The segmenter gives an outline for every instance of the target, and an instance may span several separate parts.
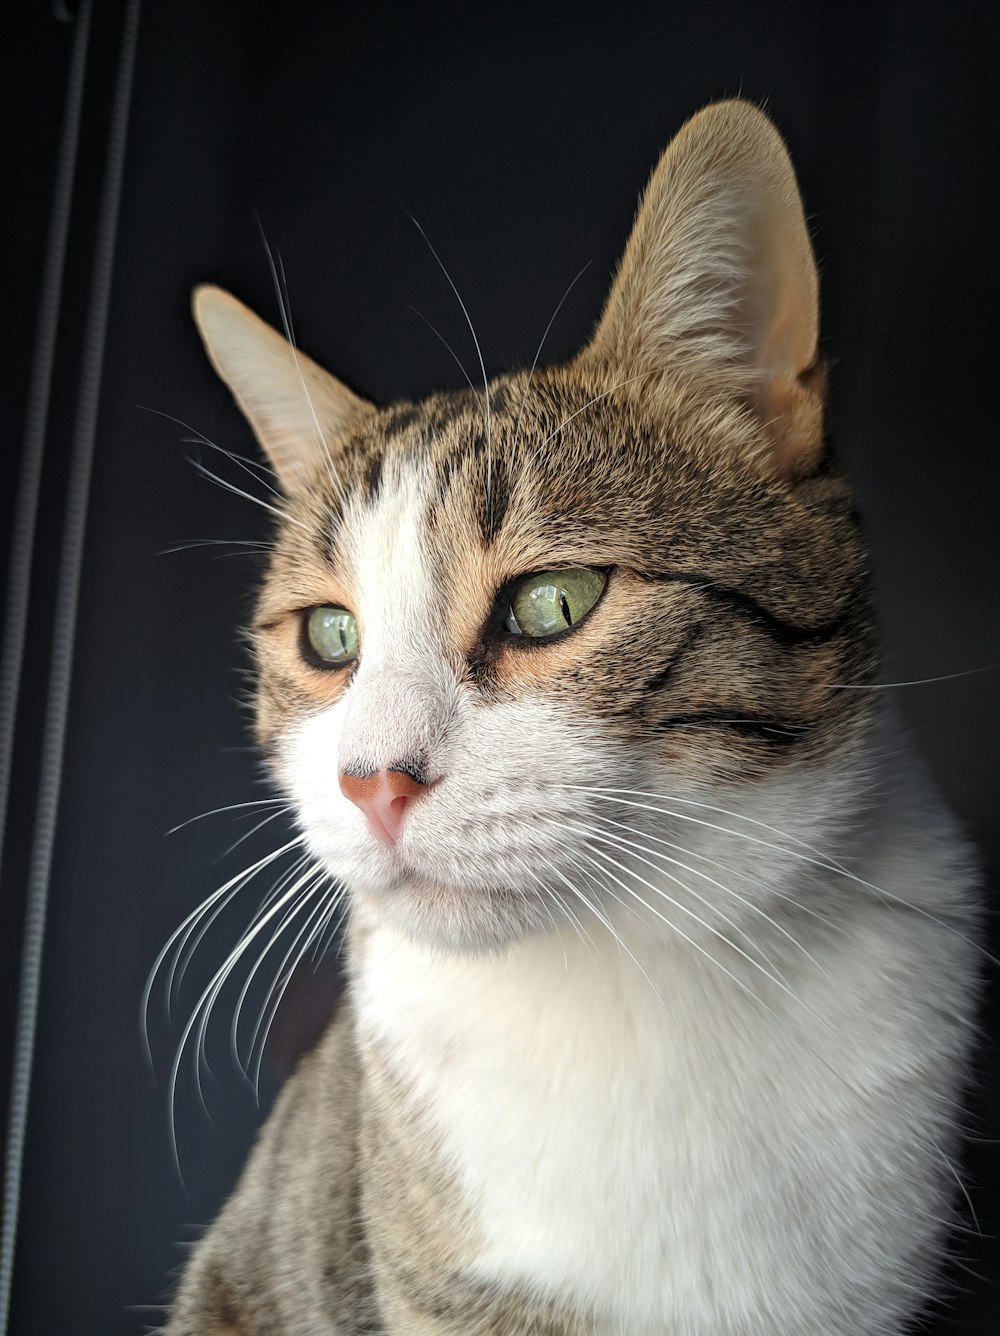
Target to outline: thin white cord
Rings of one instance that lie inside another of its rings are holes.
[[[27,893],[6,1156],[2,1233],[0,1240],[0,1332],[8,1331],[26,1130],[37,1024],[48,892],[62,774],[87,510],[101,385],[140,8],[140,0],[129,0],[123,25],[121,49],[110,130],[81,369],[54,619],[46,716],[42,743],[40,776]],[[79,120],[79,95],[82,87],[90,9],[89,0],[80,9],[67,112],[73,159]],[[48,359],[33,381],[47,401],[51,371],[51,345],[55,336],[54,328],[39,342]],[[68,211],[73,172],[61,163],[56,187],[67,193],[57,196],[56,208]],[[62,255],[51,265],[55,295],[45,292],[57,317]],[[40,401],[30,422],[36,424],[39,455],[46,424],[46,404]],[[34,535],[34,504],[25,526],[29,539]],[[55,219],[52,231],[61,247],[66,241]],[[64,136],[63,157],[68,156]]]

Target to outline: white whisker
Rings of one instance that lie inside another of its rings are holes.
[[[936,916],[923,908],[858,876],[836,860],[797,837],[753,818],[714,805],[672,795],[665,797],[662,801],[687,803],[744,821],[775,833],[813,852],[809,854],[770,842],[744,832],[670,809],[615,796],[626,793],[637,793],[641,796],[662,797],[625,789],[606,789],[576,785],[562,787],[593,793],[604,797],[607,801],[662,814],[726,834],[842,877],[889,902],[927,919],[978,951],[992,963],[1000,965],[998,960],[971,938],[946,920]]]
[[[633,853],[640,862],[663,875],[684,891],[693,896],[708,909],[717,914],[726,925],[744,939],[752,949],[757,952],[772,969],[776,971],[777,967],[767,954],[749,934],[711,902],[673,874],[659,868],[642,854],[650,853],[666,860],[667,855],[658,855],[653,851],[645,849],[640,852],[640,846],[617,836],[604,836],[577,826],[577,832],[586,839],[599,841]],[[746,954],[738,946],[712,925],[705,924],[731,946],[742,954]],[[678,902],[670,900],[685,912],[692,912]],[[669,899],[661,888],[655,886],[657,893]],[[776,973],[771,976],[775,981],[780,981],[780,976]]]
[[[806,959],[828,978],[828,973],[820,963],[786,928],[750,899],[730,887],[709,876],[704,872],[647,846],[623,840],[624,847],[631,847],[652,857],[667,862],[701,878],[727,895],[732,896],[765,921],[801,952]],[[608,817],[595,816],[603,824],[613,826],[630,833],[678,849],[677,845]],[[790,901],[799,908],[806,909],[799,902],[779,892],[782,898]],[[822,916],[813,911],[808,911],[825,922]],[[734,869],[724,869],[735,875]]]
[[[286,805],[264,817],[229,845],[220,857],[223,858],[227,857],[246,841],[270,823],[283,817],[287,817],[293,813],[294,809],[292,805]]]
[[[266,470],[265,466],[254,461],[247,459],[200,436],[196,437],[181,438],[184,444],[200,444],[217,452],[234,463],[254,481],[258,483],[280,502],[284,500],[282,493],[254,470]],[[274,476],[270,468],[266,471]]]
[[[282,265],[280,279],[273,255],[258,215],[257,221],[278,302],[282,324],[304,397],[313,423],[317,444],[334,487],[339,491],[341,486],[327,442],[322,429],[304,376],[296,347],[292,325],[290,305],[287,299],[287,284],[283,290],[284,270]]]
[[[140,1006],[141,1030],[147,1062],[151,1071],[153,1067],[148,1030],[148,1017],[150,998],[159,970],[176,944],[178,954],[202,917],[221,899],[226,902],[255,874],[300,843],[301,835],[264,857],[217,889],[192,911],[170,935],[158,954],[148,975],[142,992]],[[177,954],[168,978],[165,992],[169,1009],[169,1002],[172,990],[173,972],[176,967]]]
[[[617,944],[620,952],[627,954],[662,1005],[666,1009],[662,996],[645,969],[606,916],[602,912],[598,906],[590,902],[580,889],[565,876],[558,867],[550,863],[551,869],[576,897],[610,934]],[[599,883],[601,890],[610,894],[617,899],[607,886]]]
[[[269,553],[272,549],[272,544],[256,540],[236,539],[191,539],[180,541],[169,547],[159,550],[157,556],[170,555],[212,546],[241,548],[262,553]],[[246,555],[243,553],[230,553],[225,555]]]
[[[194,823],[202,820],[208,817],[229,812],[264,806],[273,806],[284,805],[287,810],[291,810],[282,798],[265,799],[246,801],[222,806],[199,813],[187,819],[168,829],[167,836],[172,835]]]
[[[201,943],[216,920],[233,898],[250,882],[260,869],[256,864],[251,869],[234,879],[229,892],[224,899],[217,903],[195,932],[193,924],[186,943],[180,944],[168,975],[167,986],[168,1008],[172,999],[177,1000],[190,964]],[[279,876],[277,886],[283,886],[294,873],[294,869],[304,861],[304,854]],[[302,843],[300,836],[289,847]]]
[[[248,1051],[248,1067],[251,1062],[255,1043],[257,1047],[257,1059],[252,1080],[255,1097],[259,1105],[259,1093],[260,1073],[268,1036],[286,991],[299,965],[327,922],[329,908],[326,898],[321,898],[319,904],[315,907],[284,958],[259,1015]],[[334,897],[334,907],[343,894],[343,888],[334,887],[329,893]],[[286,969],[286,965],[298,941],[303,941],[293,961]]]
[[[291,515],[286,511],[269,503],[215,474],[198,460],[193,459],[189,460],[197,471],[208,480],[212,481],[225,490],[250,502],[257,505],[283,522],[294,525],[311,535],[309,527]]]
[[[316,941],[313,957],[317,969],[330,950],[338,932],[344,920],[344,913],[339,911],[345,911],[348,901],[346,886],[342,885],[338,888],[335,884],[334,889],[340,891],[339,897],[332,898],[329,910]]]
[[[203,1011],[209,1011],[233,969],[254,941],[298,890],[294,887],[282,896],[260,919],[254,928],[246,933],[229,954],[199,998],[183,1030],[171,1068],[168,1084],[169,1126],[170,1145],[176,1169],[183,1182],[176,1136],[175,1105],[178,1076],[188,1040],[200,1022]],[[199,1099],[204,1108],[204,1101],[200,1083],[199,1050],[197,1045],[194,1053],[196,1086]],[[203,1028],[198,1033],[203,1036]]]
[[[247,1050],[247,1064],[241,1062],[238,1046],[238,1033],[243,1006],[254,981],[270,951],[310,899],[323,880],[325,874],[313,864],[309,864],[292,889],[300,893],[292,902],[248,973],[238,996],[230,1026],[230,1049],[235,1063],[245,1077],[249,1080],[248,1067],[252,1058],[256,1027]],[[288,957],[288,953],[276,970],[276,977],[280,976]]]
[[[543,333],[531,365],[522,397],[516,422],[512,453],[516,455],[523,413],[534,373],[545,342],[552,327],[562,307],[578,281],[590,266],[592,261],[588,260],[577,273],[569,283],[553,312]]]
[[[408,210],[404,210],[420,233],[449,284],[460,306],[471,333],[479,361],[484,385],[485,412],[487,439],[487,499],[490,495],[492,466],[492,428],[491,409],[488,380],[480,345],[470,315],[458,290],[447,269],[420,223]]]
[[[275,471],[263,462],[242,456],[219,445],[193,426],[173,415],[146,405],[136,405],[139,409],[170,421],[191,434],[181,438],[184,443],[200,445],[213,450],[232,461],[279,500],[283,499],[281,493],[263,475],[267,475],[272,479],[276,477]]]
[[[675,923],[646,901],[642,897],[607,868],[604,868],[606,875],[612,878],[621,889],[636,899],[651,913],[714,965],[738,987],[760,1005],[771,1010],[738,976],[728,969],[695,939],[686,933]],[[728,946],[742,955],[776,985],[782,987],[781,981],[768,974],[766,969],[712,928],[691,911],[686,909],[625,865],[620,863],[602,850],[592,848],[591,852],[604,863],[617,868],[657,893],[675,907],[687,913],[701,925],[710,931]]]
[[[996,665],[991,664],[972,669],[918,679],[894,682],[869,684],[864,683],[852,684],[823,684],[826,690],[879,691],[922,685],[927,685],[956,680],[996,670]]]
[[[618,381],[608,389],[590,399],[579,409],[567,417],[545,438],[532,457],[533,459],[537,457],[541,450],[573,420],[592,406],[606,398],[617,390],[636,381],[649,376],[652,372],[646,371]]]
[[[592,960],[597,960],[596,948],[590,935],[570,905],[560,896],[557,901],[558,906],[573,927]],[[542,900],[548,906],[552,898],[545,883],[531,867],[521,859],[517,859],[517,866],[538,886]],[[580,891],[556,867],[552,860],[540,853],[539,859],[543,867],[557,874],[571,892],[579,897]],[[568,971],[568,963],[564,952],[564,963]]]
[[[462,374],[471,391],[475,394],[476,390],[463,364],[448,341],[432,322],[417,308],[411,304],[410,309],[431,331],[435,335],[452,357]]]

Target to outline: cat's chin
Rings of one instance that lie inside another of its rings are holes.
[[[415,873],[402,876],[392,884],[379,889],[367,887],[352,889],[354,899],[368,905],[377,920],[417,941],[441,949],[467,954],[497,954],[521,939],[552,929],[552,918],[538,898],[513,888],[458,886]]]

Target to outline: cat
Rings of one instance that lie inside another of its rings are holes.
[[[166,1331],[172,1336],[536,1333],[548,1336],[866,1336],[900,1332],[931,1291],[956,1189],[957,1108],[974,1020],[977,915],[974,860],[877,690],[878,655],[865,542],[825,429],[816,268],[790,157],[770,119],[740,99],[704,108],[673,139],[652,176],[594,337],[572,362],[376,410],[217,287],[195,291],[194,314],[209,356],[266,451],[283,499],[254,623],[258,738],[317,864],[349,894],[348,997],[283,1091],[234,1193],[188,1262]]]

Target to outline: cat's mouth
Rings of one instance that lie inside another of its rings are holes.
[[[412,938],[449,950],[473,954],[502,950],[518,939],[544,929],[551,921],[551,915],[544,911],[541,899],[513,886],[500,884],[478,885],[473,881],[455,882],[417,871],[407,871],[392,886],[376,890],[366,886],[365,893],[381,921],[394,925]]]
[[[464,895],[491,896],[512,895],[516,893],[513,887],[468,871],[463,875],[453,875],[451,869],[442,866],[440,860],[434,869],[426,867],[420,859],[408,859],[402,854],[393,857],[393,865],[384,876],[363,878],[359,884],[359,890],[380,897],[415,896],[423,901],[446,900],[451,904]]]
[[[358,901],[367,902],[379,918],[394,922],[414,937],[459,950],[495,949],[551,921],[551,914],[543,908],[545,897],[538,886],[518,887],[506,869],[463,858],[430,860],[396,846],[391,849],[382,848],[376,862],[351,880],[351,892]]]

